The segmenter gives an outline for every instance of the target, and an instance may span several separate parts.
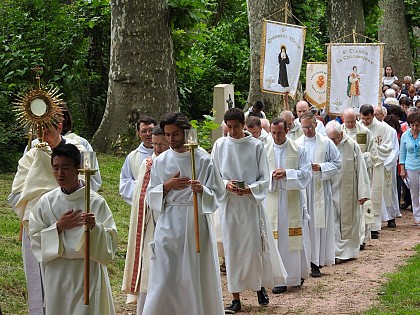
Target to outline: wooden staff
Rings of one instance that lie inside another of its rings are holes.
[[[198,210],[198,206],[197,193],[193,191],[194,214],[194,225],[195,229],[196,249],[196,253],[200,253],[200,248],[199,231]],[[192,176],[192,180],[196,180],[195,159],[195,149],[198,145],[190,144],[189,144],[191,159]]]

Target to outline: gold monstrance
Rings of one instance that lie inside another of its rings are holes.
[[[40,72],[43,68],[37,66],[33,69],[36,73],[36,87],[25,94],[24,92],[17,95],[16,100],[12,103],[14,107],[13,111],[17,113],[17,122],[23,127],[28,138],[28,143],[27,150],[31,150],[32,139],[34,132],[41,136],[44,128],[55,127],[62,121],[64,106],[64,101],[60,98],[61,94],[58,94],[58,90],[57,88],[46,90],[41,87],[40,80]],[[20,241],[22,238],[23,224],[21,222],[19,237]]]
[[[79,173],[85,175],[85,213],[90,213],[90,177],[95,174],[98,168],[96,164],[96,153],[91,151],[92,152],[81,152],[81,169],[79,169]],[[85,246],[84,269],[84,304],[89,306],[89,295],[90,263],[90,229],[86,223],[85,228]]]
[[[191,180],[196,180],[196,176],[195,155],[195,150],[198,146],[197,130],[193,128],[185,130],[185,146],[189,148],[191,158],[191,162],[192,176]],[[200,253],[199,227],[198,214],[198,208],[197,193],[193,191],[194,213],[194,225],[195,229],[196,249],[196,253]]]

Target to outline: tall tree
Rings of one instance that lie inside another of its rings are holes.
[[[384,54],[384,67],[389,64],[393,68],[395,73],[402,82],[403,78],[405,75],[414,76],[413,61],[411,53],[410,43],[405,13],[404,0],[380,0],[379,3],[380,7],[383,12],[383,16],[378,33],[378,37],[380,41],[385,43]]]
[[[141,115],[152,115],[159,119],[166,112],[178,109],[178,98],[176,84],[175,67],[173,57],[173,45],[168,21],[169,17],[167,4],[166,0],[129,0],[125,1],[111,0],[111,46],[108,94],[106,109],[101,123],[92,141],[92,145],[100,152],[118,151],[126,140],[135,135],[135,123]]]
[[[254,101],[259,100],[263,101],[267,109],[271,109],[272,111],[277,112],[283,107],[283,97],[275,94],[263,93],[260,88],[260,62],[261,56],[262,22],[264,18],[275,13],[285,7],[286,2],[290,11],[291,8],[290,1],[286,0],[273,1],[267,0],[247,0],[250,41],[250,48],[251,74],[249,94],[246,108],[249,107]],[[281,21],[284,22],[284,12]],[[292,23],[292,20],[287,22]]]
[[[353,29],[359,34],[365,35],[364,34],[365,25],[362,0],[329,0],[328,3],[327,12],[330,19],[329,29],[330,39],[331,42],[340,42],[344,43],[349,42],[353,42],[353,37],[347,37],[347,35],[352,34]],[[356,42],[361,42],[362,38],[358,37]]]

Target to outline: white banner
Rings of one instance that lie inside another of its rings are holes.
[[[328,80],[327,71],[327,62],[308,62],[306,72],[306,86],[305,97],[308,102],[312,105],[314,105],[319,108],[324,108],[326,105],[327,84]]]
[[[289,93],[290,97],[294,97],[298,85],[303,56],[306,28],[299,26],[264,20],[263,27],[261,74],[260,82],[262,91],[265,92],[280,94]]]
[[[358,115],[360,106],[365,104],[376,105],[380,104],[381,98],[382,60],[383,56],[383,44],[329,44],[328,49],[328,73],[329,75],[327,91],[327,97],[328,113],[339,115],[343,113],[344,109],[352,107]]]

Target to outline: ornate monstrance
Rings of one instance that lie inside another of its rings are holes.
[[[62,121],[64,108],[65,108],[65,102],[59,97],[63,94],[58,93],[59,89],[57,88],[44,89],[40,83],[40,76],[39,71],[43,69],[37,66],[34,70],[36,71],[36,87],[25,94],[24,93],[18,94],[16,101],[13,102],[14,107],[13,111],[17,112],[17,120],[22,125],[37,132],[38,135],[42,135],[43,130],[53,127],[57,128],[58,124]]]

